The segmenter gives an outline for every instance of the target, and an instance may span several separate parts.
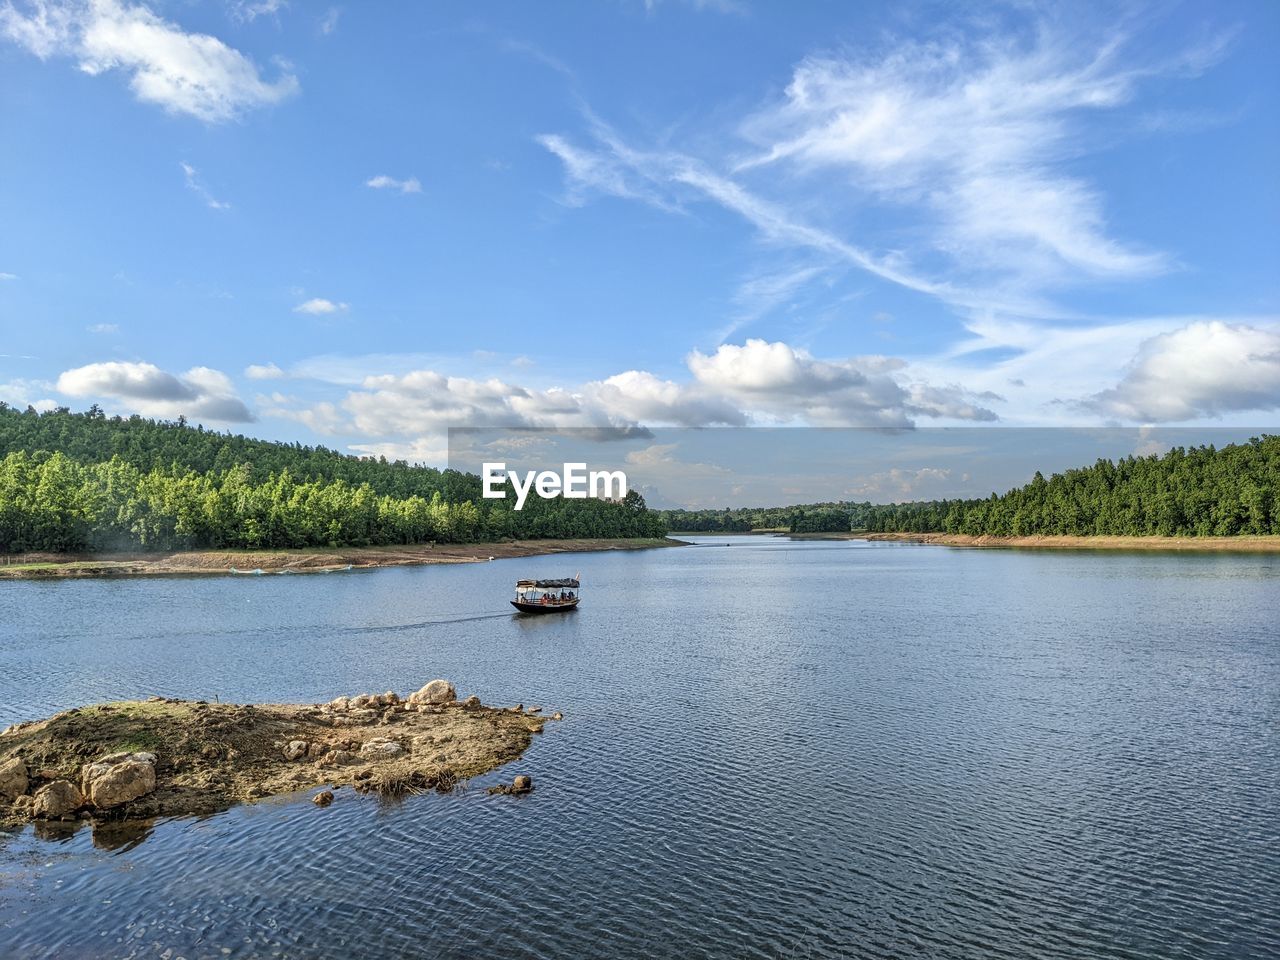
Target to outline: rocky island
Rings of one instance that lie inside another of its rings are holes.
[[[0,828],[31,822],[104,822],[211,813],[242,803],[319,786],[329,787],[312,798],[322,807],[332,800],[332,789],[349,785],[360,791],[387,796],[434,789],[443,791],[521,756],[547,721],[539,708],[485,706],[475,695],[459,702],[453,684],[437,678],[403,699],[397,693],[364,694],[315,705],[209,703],[158,697],[75,708],[41,721],[16,724],[0,734]],[[507,793],[525,793],[533,784],[522,775]]]

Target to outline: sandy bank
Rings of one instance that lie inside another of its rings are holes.
[[[134,553],[83,555],[33,553],[0,558],[0,579],[18,579],[160,575],[202,575],[233,572],[303,573],[390,566],[472,562],[561,553],[643,549],[681,545],[681,541],[668,538],[640,539],[597,538],[568,540],[529,540],[471,544],[401,545],[300,550],[238,551],[230,550],[143,554]]]
[[[935,544],[962,547],[1085,550],[1212,552],[1280,552],[1280,536],[1187,537],[1133,536],[1040,536],[1002,537],[933,533],[850,533],[833,534],[791,535],[797,539],[847,539]]]
[[[456,784],[518,758],[547,721],[537,709],[485,707],[475,696],[457,703],[452,685],[437,679],[403,700],[393,693],[342,698],[322,705],[226,704],[156,698],[71,709],[46,720],[15,725],[0,734],[0,826],[12,827],[35,819],[44,823],[110,822],[217,812],[236,804],[324,785],[328,791],[349,785],[363,792],[391,795],[430,789],[449,790]]]

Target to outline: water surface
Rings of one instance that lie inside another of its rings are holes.
[[[564,712],[522,759],[456,793],[385,804],[341,790],[332,808],[276,800],[207,818],[162,822],[140,843],[79,831],[62,840],[0,835],[0,954],[49,957],[392,956],[933,957],[1217,958],[1280,955],[1280,745],[1280,557],[983,551],[924,546],[717,537],[688,548],[321,575],[0,583],[0,726],[83,703],[156,694],[230,701],[319,701],[359,691],[410,690],[439,675],[492,703],[537,703]],[[517,576],[567,576],[582,571],[584,606],[565,617],[513,617],[505,601]],[[529,772],[538,788],[527,798],[486,797],[483,786]]]

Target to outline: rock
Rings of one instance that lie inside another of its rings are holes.
[[[322,743],[317,741],[310,744],[307,750],[307,755],[308,759],[318,759],[324,756],[332,748],[331,745]]]
[[[284,747],[282,751],[285,760],[290,761],[298,760],[307,754],[310,745],[305,741],[299,740],[294,740],[287,743]]]
[[[518,713],[522,713],[524,710],[523,703],[520,703],[509,709],[513,712]]]
[[[527,712],[534,714],[541,713],[543,709],[540,705],[534,705],[529,707]]]
[[[113,754],[83,766],[81,774],[81,790],[84,796],[100,809],[107,809],[133,800],[152,792],[156,787],[155,764],[155,754],[144,752]]]
[[[563,715],[559,712],[556,712],[551,715],[551,719],[554,721],[559,721],[563,719]]]
[[[334,799],[334,795],[332,791],[328,790],[323,790],[314,796],[312,802],[319,807],[326,807],[332,803]]]
[[[376,695],[362,694],[350,699],[349,704],[351,709],[368,709],[373,707],[379,705],[379,699]]]
[[[517,775],[510,784],[502,784],[488,788],[488,794],[509,795],[519,795],[529,793],[533,788],[532,779],[526,775]]]
[[[480,698],[476,695],[473,694],[466,699],[462,704],[463,708],[470,710],[476,710],[481,708],[482,704]]]
[[[382,703],[387,706],[393,706],[400,703],[400,697],[393,691],[387,691],[381,696]]]
[[[409,697],[409,703],[419,705],[425,704],[436,705],[450,703],[456,701],[456,691],[452,683],[443,679],[435,679],[425,685]]]
[[[79,789],[68,780],[56,780],[39,789],[34,796],[32,806],[32,816],[41,819],[56,819],[70,815],[84,804],[84,798]]]
[[[362,758],[378,760],[392,759],[405,753],[405,748],[398,742],[392,739],[379,737],[371,739],[362,745],[360,752]]]
[[[328,706],[337,711],[345,711],[350,708],[351,701],[349,697],[345,696],[340,696],[331,701]]]
[[[24,761],[18,757],[14,757],[0,764],[0,796],[15,798],[24,794],[29,786],[28,770]]]
[[[359,762],[360,758],[357,754],[344,750],[331,750],[322,757],[320,761],[321,765],[328,766],[345,765]]]
[[[29,795],[23,795],[16,798],[13,803],[14,814],[25,817],[30,817],[34,801],[33,797]]]

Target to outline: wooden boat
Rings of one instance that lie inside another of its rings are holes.
[[[576,608],[580,601],[580,581],[576,578],[532,580],[532,579],[517,580],[515,597],[511,602],[516,609],[525,613],[540,613],[563,612]]]

